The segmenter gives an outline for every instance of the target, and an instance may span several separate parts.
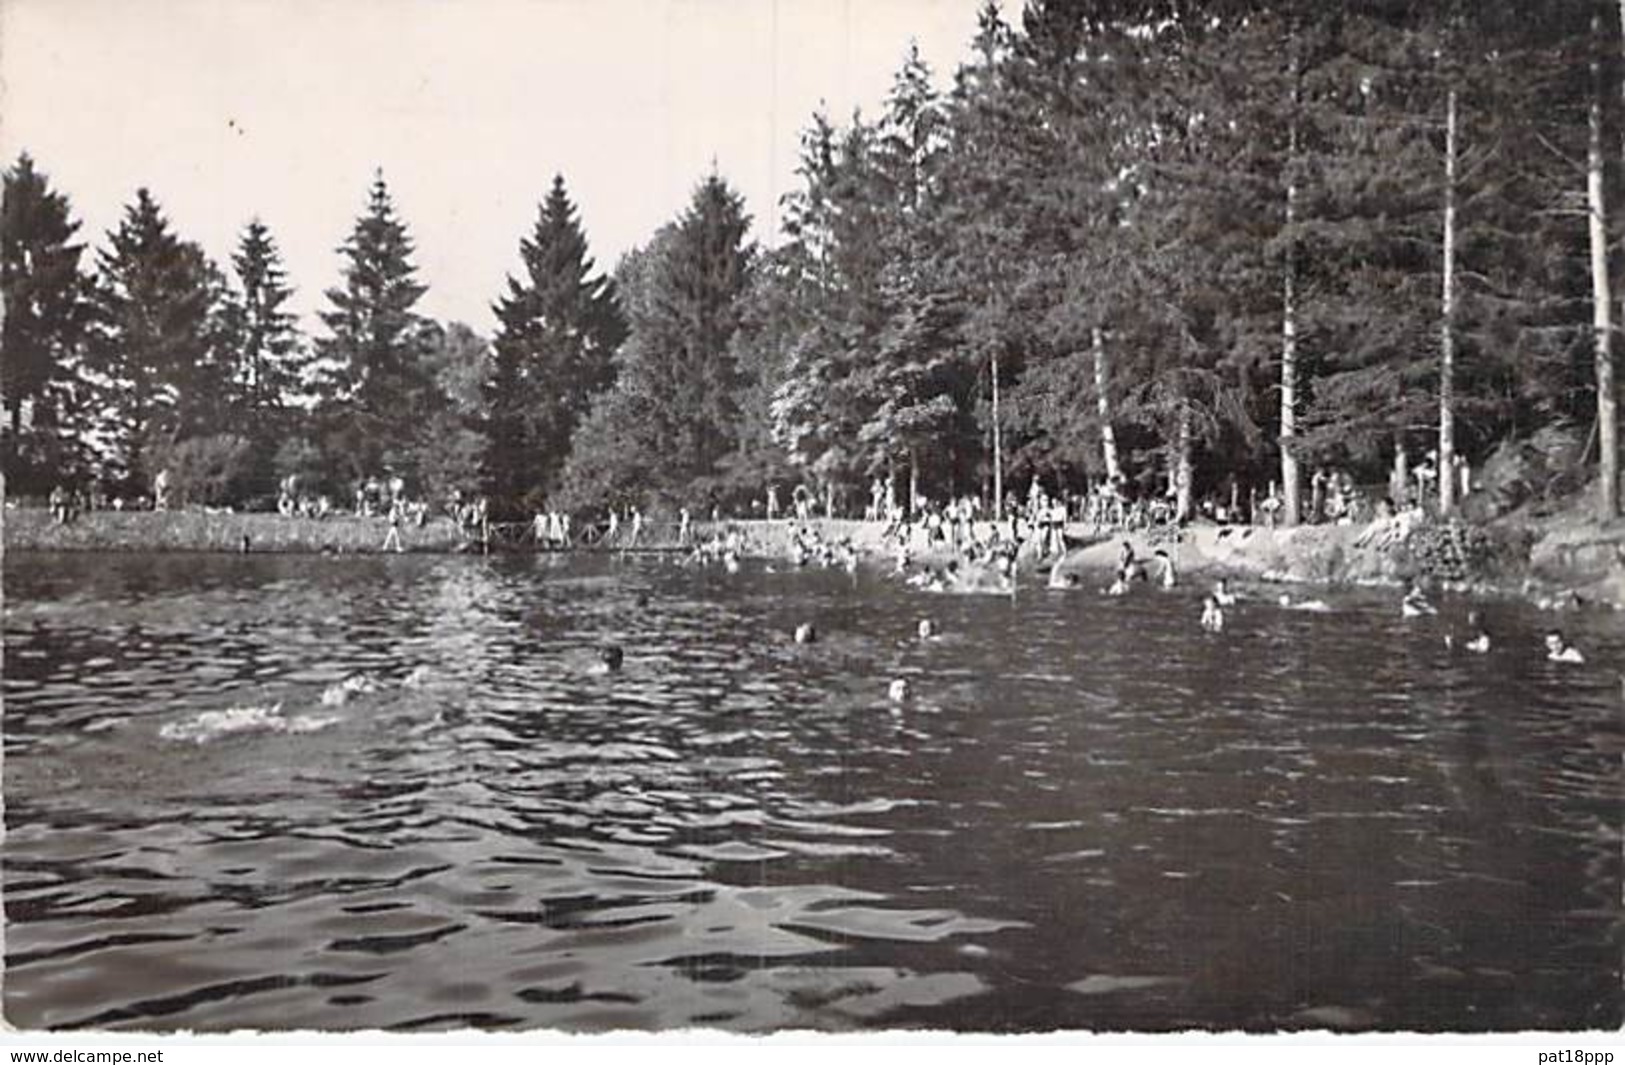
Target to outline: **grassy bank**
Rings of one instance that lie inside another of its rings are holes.
[[[83,514],[70,524],[58,526],[44,509],[7,507],[3,512],[5,550],[10,551],[166,551],[241,552],[246,535],[249,550],[259,552],[374,552],[380,549],[389,528],[385,519],[335,516],[319,520],[264,513],[214,514],[197,511],[144,512],[101,511]],[[419,528],[408,526],[402,529],[407,551],[453,551],[461,541],[453,522],[442,517]]]

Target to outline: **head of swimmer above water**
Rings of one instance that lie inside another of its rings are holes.
[[[617,671],[622,667],[624,655],[621,647],[610,645],[601,649],[599,653],[600,661],[604,669],[608,671]]]

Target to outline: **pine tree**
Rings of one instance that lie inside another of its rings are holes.
[[[957,329],[963,314],[950,294],[929,288],[922,278],[899,278],[892,302],[896,310],[882,335],[874,363],[862,371],[859,387],[875,404],[858,433],[858,441],[868,448],[867,471],[897,465],[909,471],[909,497],[912,506],[919,497],[921,465],[933,445],[951,437],[951,429],[965,407],[960,403],[964,382]]]
[[[67,392],[76,377],[75,368],[86,326],[86,286],[78,268],[84,246],[72,241],[80,226],[71,216],[67,197],[51,189],[48,180],[25,152],[4,175],[3,207],[0,211],[0,297],[4,306],[3,334],[0,338],[0,380],[7,420],[5,472],[13,491],[45,490],[47,483],[71,470],[49,468],[61,464],[61,434],[75,427],[65,423]],[[24,455],[31,453],[38,457],[24,468]],[[31,414],[26,433],[24,423],[25,409]]]
[[[624,264],[618,275],[630,327],[614,388],[601,395],[579,437],[565,475],[566,497],[580,503],[600,499],[629,482],[640,484],[645,493],[680,494],[695,488],[708,495],[717,487],[721,461],[736,448],[741,376],[732,341],[741,323],[742,297],[751,284],[756,255],[747,238],[749,222],[740,196],[714,173],[699,185],[684,215],[659,233],[650,247]],[[638,477],[626,476],[632,462]]]
[[[231,345],[229,356],[231,383],[237,407],[253,425],[261,422],[265,416],[282,408],[301,393],[309,361],[298,332],[296,316],[284,308],[294,292],[288,282],[279,251],[267,227],[256,218],[244,228],[232,260],[237,288],[225,306],[225,319]]]
[[[399,465],[432,397],[432,379],[423,362],[427,324],[413,309],[427,287],[417,281],[412,256],[414,248],[405,225],[398,218],[381,171],[370,189],[367,208],[338,252],[344,257],[343,286],[326,291],[332,309],[320,314],[331,335],[316,342],[316,351],[326,375],[321,398],[335,434],[331,446],[344,457],[349,473],[355,477],[379,475],[385,463]]]
[[[135,491],[146,491],[156,469],[150,468],[148,452],[188,437],[205,435],[221,428],[228,417],[224,377],[216,348],[219,339],[213,314],[221,278],[198,246],[177,238],[150,192],[140,189],[119,227],[108,235],[108,248],[100,253],[96,306],[97,328],[90,344],[88,365],[98,386],[106,421],[100,432],[111,444],[106,465],[115,480],[122,476]]]
[[[608,388],[614,376],[612,356],[625,337],[626,329],[611,280],[595,274],[578,216],[561,176],[556,176],[530,236],[520,243],[525,272],[524,280],[508,279],[508,293],[493,306],[499,322],[492,373],[487,388],[489,448],[484,461],[492,494],[505,505],[516,505],[524,495],[552,489],[575,430],[594,396]]]
[[[786,234],[792,238],[781,251],[772,281],[783,287],[788,308],[782,370],[768,405],[772,436],[791,462],[812,474],[822,488],[828,479],[855,476],[863,470],[855,440],[872,401],[857,389],[858,375],[871,359],[887,313],[883,290],[892,225],[891,196],[880,173],[878,132],[855,114],[848,129],[837,132],[819,112],[803,136],[802,187],[786,198]]]

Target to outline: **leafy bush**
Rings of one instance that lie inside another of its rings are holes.
[[[459,489],[466,494],[477,492],[481,481],[481,457],[487,447],[484,436],[466,426],[454,412],[443,411],[426,421],[410,452],[399,464],[414,474],[416,492],[408,493],[436,503],[449,499]]]
[[[1441,524],[1425,524],[1414,527],[1398,550],[1402,570],[1410,575],[1448,581],[1458,581],[1492,576],[1517,564],[1527,557],[1528,543],[1511,533],[1496,534],[1487,528],[1458,522]]]
[[[198,503],[219,506],[233,501],[233,483],[242,480],[249,473],[252,445],[246,438],[232,434],[220,434],[210,436],[192,437],[166,443],[154,452],[154,469],[168,469],[170,477],[170,489],[177,504]]]
[[[322,451],[315,443],[304,437],[291,437],[283,442],[276,452],[274,466],[278,483],[290,476],[296,476],[299,490],[302,494],[319,494],[325,491],[330,492],[335,486],[329,483],[330,477],[327,461]]]

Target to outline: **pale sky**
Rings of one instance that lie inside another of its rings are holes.
[[[973,39],[978,0],[0,0],[0,150],[7,166],[25,149],[71,202],[87,242],[99,248],[140,185],[149,187],[182,237],[199,242],[224,268],[243,224],[258,214],[280,244],[307,330],[341,266],[335,251],[363,207],[374,168],[380,165],[417,245],[424,313],[491,331],[489,304],[519,265],[518,248],[556,171],[564,174],[601,270],[676,214],[712,164],[745,195],[760,240],[776,239],[778,198],[793,187],[799,134],[822,99],[840,123],[858,106],[875,116],[913,38],[944,89]]]

